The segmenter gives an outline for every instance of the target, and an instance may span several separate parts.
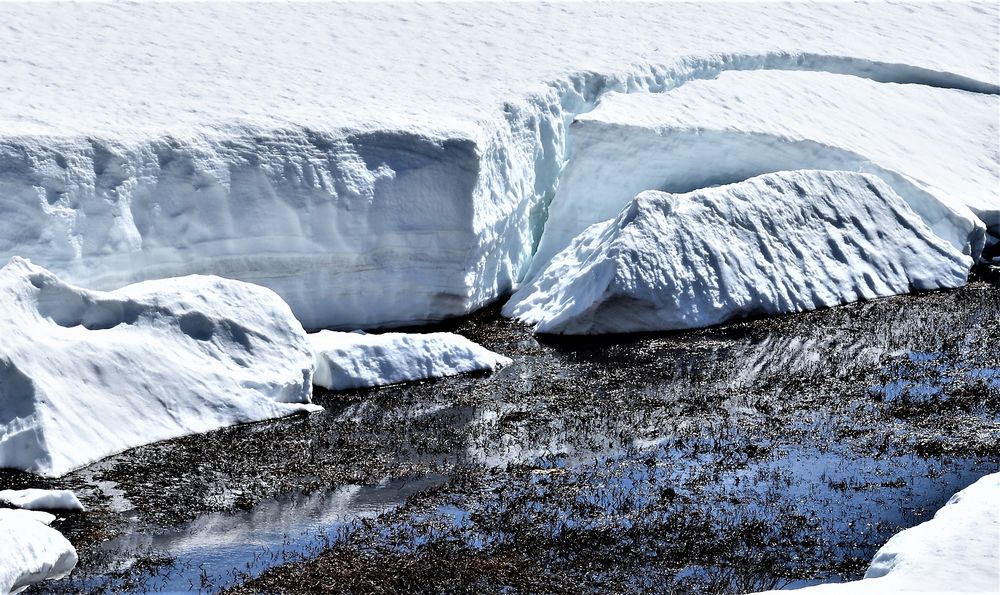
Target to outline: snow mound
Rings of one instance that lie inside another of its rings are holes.
[[[23,489],[25,490],[0,490],[0,500],[22,509],[33,510],[73,510],[80,511],[85,510],[73,491],[67,490]]]
[[[726,71],[715,79],[692,81],[664,94],[606,94],[595,110],[577,117],[570,129],[573,151],[549,209],[549,218],[532,266],[535,273],[589,225],[613,217],[635,195],[647,189],[677,193],[737,181],[769,172],[802,169],[858,171],[879,175],[941,236],[975,258],[983,248],[983,223],[1000,236],[1000,148],[997,143],[1000,97],[926,86],[882,83],[857,77],[818,72],[754,71]]]
[[[1000,473],[986,476],[956,494],[930,520],[896,534],[876,553],[863,580],[845,583],[817,585],[795,591],[803,594],[856,595],[913,592],[967,592],[990,593],[1000,592]],[[771,591],[775,594],[788,591]]]
[[[0,270],[0,439],[0,467],[11,467],[45,475],[58,475],[130,447],[237,423],[271,418],[317,408],[311,404],[312,355],[304,332],[285,303],[269,289],[214,277],[195,276],[142,283],[106,293],[77,288],[25,260],[16,257]]]
[[[935,235],[900,197],[878,177],[857,173],[802,170],[763,175],[735,184],[676,195],[653,191],[642,192],[614,219],[591,226],[556,257],[536,279],[519,290],[503,308],[504,314],[535,326],[537,332],[572,334],[651,331],[700,327],[743,316],[795,312],[910,291],[964,286],[972,260]]]
[[[482,370],[492,370],[511,364],[510,359],[495,353],[457,334],[442,332],[421,334],[399,333],[369,334],[349,332],[322,331],[308,336],[315,354],[315,383],[332,390],[342,390],[385,385],[408,381],[441,377]]]
[[[567,158],[567,124],[609,92],[661,92],[732,69],[823,70],[867,78],[996,93],[995,6],[959,4],[940,6],[691,4],[606,5],[602,4],[308,4],[276,5],[144,3],[137,5],[0,5],[0,80],[5,81],[0,123],[0,257],[26,256],[69,282],[110,290],[139,280],[210,273],[265,285],[281,295],[307,329],[375,327],[436,320],[469,312],[508,292],[523,277],[546,220],[546,208]]]
[[[37,582],[61,578],[69,574],[76,565],[77,555],[75,549],[61,533],[48,526],[56,517],[48,513],[22,510],[0,509],[0,594],[16,593]]]

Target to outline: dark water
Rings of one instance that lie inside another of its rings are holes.
[[[861,577],[874,552],[894,533],[928,518],[956,491],[1000,467],[1000,288],[977,282],[962,290],[886,299],[823,311],[669,335],[540,343],[526,330],[487,311],[448,326],[516,361],[494,376],[471,376],[343,394],[317,394],[325,412],[231,429],[135,449],[53,483],[79,489],[92,510],[59,522],[81,553],[81,565],[70,579],[45,585],[45,591],[213,591],[245,583],[239,591],[424,592],[736,592]],[[44,484],[23,475],[6,474],[0,484]]]

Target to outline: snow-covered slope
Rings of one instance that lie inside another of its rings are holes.
[[[510,359],[495,353],[457,334],[444,332],[415,334],[401,333],[368,334],[352,332],[321,331],[308,336],[315,355],[315,369],[314,382],[329,389],[338,390],[385,385],[408,381],[435,378],[482,370],[493,370],[511,363]]]
[[[794,591],[809,595],[879,595],[887,593],[953,592],[1000,593],[1000,473],[984,477],[954,495],[945,506],[938,510],[933,519],[894,535],[876,554],[863,580],[846,583],[818,585]],[[788,591],[768,592],[774,594]]]
[[[44,580],[60,578],[69,574],[76,565],[77,557],[75,549],[61,533],[47,526],[56,518],[48,513],[22,510],[0,509],[0,595],[19,592],[30,585]]]
[[[24,490],[0,490],[0,500],[22,509],[33,510],[72,510],[83,511],[83,506],[73,492],[69,490],[22,489]]]
[[[536,271],[589,225],[614,216],[634,195],[645,190],[685,192],[706,186],[733,182],[771,171],[799,169],[828,169],[877,173],[919,213],[938,234],[975,255],[982,249],[982,239],[966,206],[1000,236],[1000,150],[998,124],[1000,117],[1000,96],[921,86],[885,83],[829,73],[757,71],[722,73],[717,79],[694,81],[666,94],[606,95],[597,109],[577,118],[571,127],[573,154],[549,210],[550,216],[536,256]]]
[[[13,467],[45,475],[58,475],[129,447],[237,423],[265,419],[311,409],[312,356],[304,331],[278,296],[263,287],[214,277],[197,276],[141,283],[108,293],[84,290],[62,282],[54,274],[16,257],[0,270],[0,454],[0,467]]]
[[[472,310],[509,290],[525,270],[545,219],[545,210],[566,156],[567,122],[608,91],[662,91],[731,69],[823,70],[879,79],[996,93],[995,5],[571,4],[303,4],[279,5],[150,3],[133,5],[0,4],[0,76],[4,90],[0,113],[0,257],[26,256],[71,281],[106,290],[144,279],[207,272],[260,283],[279,292],[305,326],[350,328],[436,319]]]
[[[590,226],[504,306],[504,314],[536,326],[537,332],[575,334],[649,331],[702,327],[740,316],[794,312],[920,289],[964,286],[972,260],[933,233],[893,189],[876,176],[856,173],[801,170],[761,175],[739,183],[681,194],[647,191],[636,196],[615,219]]]

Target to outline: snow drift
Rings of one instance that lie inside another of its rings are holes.
[[[83,511],[83,506],[73,492],[69,490],[22,489],[24,490],[0,490],[0,500],[22,509],[33,510],[70,510]]]
[[[20,510],[0,509],[0,595],[22,591],[30,585],[44,580],[61,578],[69,574],[76,565],[77,555],[75,549],[61,533],[47,526],[56,518],[49,513]]]
[[[130,447],[241,422],[260,420],[311,409],[312,355],[303,330],[281,298],[265,288],[220,278],[197,276],[141,283],[106,293],[81,289],[60,281],[54,274],[16,257],[0,270],[0,439],[0,467],[11,467],[45,475],[58,475]]]
[[[567,156],[567,123],[610,91],[661,92],[732,69],[828,70],[878,80],[996,93],[996,53],[992,43],[997,7],[960,4],[938,6],[626,5],[356,5],[337,4],[281,6],[205,5],[0,6],[0,54],[0,77],[6,88],[0,116],[0,257],[25,256],[72,282],[107,290],[145,279],[206,272],[262,284],[281,294],[306,328],[357,328],[434,320],[471,311],[510,290],[527,269]]]
[[[536,279],[519,290],[503,308],[504,314],[535,326],[537,332],[574,334],[649,331],[703,327],[741,316],[794,312],[911,291],[964,286],[972,260],[932,232],[919,216],[880,178],[866,174],[804,170],[763,175],[735,184],[676,195],[653,191],[642,192],[614,219],[590,227],[552,260]]]
[[[1000,590],[1000,474],[991,474],[955,494],[930,520],[896,534],[876,553],[863,580],[845,583],[817,585],[795,591],[806,594],[853,595],[911,592],[965,592],[994,593]],[[771,591],[775,594],[787,591]]]
[[[918,85],[887,84],[850,76],[815,72],[729,71],[712,80],[694,80],[666,94],[606,95],[595,110],[576,118],[570,129],[574,150],[549,209],[549,218],[532,267],[536,272],[589,225],[613,217],[632,197],[645,190],[687,192],[703,187],[734,182],[765,173],[798,169],[861,171],[881,176],[942,237],[975,258],[983,249],[983,222],[1000,235],[1000,149],[997,144],[1000,97]]]
[[[495,353],[457,334],[443,332],[420,334],[398,333],[370,334],[351,332],[322,331],[308,336],[315,355],[315,384],[334,390],[342,390],[385,385],[408,381],[442,377],[475,371],[492,370],[511,364],[510,359]]]

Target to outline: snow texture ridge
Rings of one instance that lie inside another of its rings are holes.
[[[567,123],[609,92],[661,92],[732,69],[828,70],[866,78],[997,93],[996,57],[990,42],[997,7],[986,5],[913,6],[653,5],[495,5],[344,4],[272,6],[220,5],[44,5],[0,7],[0,48],[17,48],[17,54],[0,62],[0,77],[7,89],[0,116],[0,257],[26,256],[70,281],[106,290],[145,279],[205,272],[255,282],[280,293],[306,328],[357,328],[436,320],[474,310],[511,289],[524,274],[546,219],[546,209],[568,156]],[[286,33],[278,47],[272,41],[276,31]],[[379,52],[366,51],[377,39]]]
[[[532,269],[538,271],[588,225],[611,218],[634,196],[645,189],[684,192],[707,186],[734,182],[768,172],[798,169],[862,171],[879,175],[920,214],[936,233],[975,257],[984,249],[983,224],[1000,235],[1000,147],[997,142],[1000,97],[923,86],[879,83],[855,77],[815,72],[729,71],[712,80],[693,81],[666,94],[606,95],[595,110],[576,118],[570,129],[574,152],[549,208],[549,218]]]
[[[1000,472],[984,477],[954,495],[930,520],[896,534],[876,553],[863,580],[844,583],[816,585],[795,591],[808,595],[880,595],[884,593],[957,592],[1000,593]],[[770,591],[772,595],[788,591]]]
[[[636,196],[615,219],[591,226],[506,304],[503,313],[535,326],[537,332],[567,334],[616,333],[683,329],[712,325],[737,317],[795,312],[912,291],[964,286],[972,260],[932,232],[916,213],[880,178],[860,173],[798,170],[764,175],[734,184],[679,195],[648,190]]]
[[[56,518],[48,513],[23,510],[0,509],[0,595],[19,592],[31,585],[42,581],[61,578],[69,574],[75,566],[78,558],[75,549],[60,532],[48,526]]]
[[[60,281],[54,274],[16,257],[0,271],[0,418],[0,467],[12,467],[44,475],[56,476],[130,447],[242,422],[260,420],[316,409],[311,403],[312,355],[304,332],[285,303],[270,290],[242,282],[199,276],[147,282],[105,293],[81,289]]]
[[[4,501],[18,508],[29,510],[70,510],[81,511],[85,508],[73,492],[69,490],[56,490],[34,489],[12,490],[0,490],[0,501]]]
[[[308,335],[315,355],[315,383],[328,389],[339,390],[387,385],[402,382],[442,377],[477,371],[492,371],[511,363],[510,359],[495,353],[458,334],[444,332],[428,333],[397,333],[369,334],[353,332],[322,331]]]

